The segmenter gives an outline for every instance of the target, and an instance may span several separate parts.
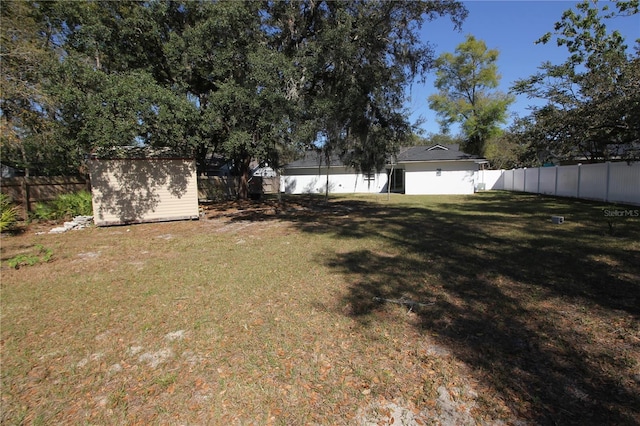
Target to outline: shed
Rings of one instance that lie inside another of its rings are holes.
[[[89,171],[91,182],[94,219],[95,224],[99,226],[119,225],[136,223],[199,219],[198,199],[197,176],[195,159],[179,155],[168,149],[152,149],[137,147],[119,147],[95,152],[89,160]]]

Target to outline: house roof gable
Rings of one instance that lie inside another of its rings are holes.
[[[398,163],[438,161],[481,161],[485,159],[481,157],[465,153],[460,150],[458,144],[445,145],[439,144],[434,145],[405,147],[401,149],[396,158]],[[326,167],[327,163],[326,158],[322,152],[314,151],[307,151],[303,157],[286,165],[285,169],[302,168],[311,168]],[[330,159],[330,165],[337,167],[346,167],[338,155],[332,155]]]
[[[451,145],[447,145],[435,144],[437,145],[425,146],[414,146],[400,152],[397,157],[397,163],[413,162],[436,161],[467,161],[482,160],[482,157],[465,153],[459,150],[459,145],[455,144]]]
[[[435,150],[449,150],[450,148],[444,145],[438,144],[434,144],[436,145],[431,146],[427,149],[428,151]],[[454,149],[458,149],[458,145],[452,145],[451,146],[456,148]]]

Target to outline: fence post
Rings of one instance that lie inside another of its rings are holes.
[[[576,198],[580,198],[580,188],[581,172],[581,168],[582,164],[578,162],[577,184],[577,191]]]
[[[540,183],[541,167],[538,167],[537,170],[538,174],[537,185],[537,194],[540,194]]]
[[[30,208],[30,195],[28,177],[27,178],[26,176],[22,178],[22,189],[24,208],[25,218],[29,218]]]
[[[609,195],[610,177],[610,172],[611,164],[608,160],[607,162],[606,178],[605,197],[605,202],[609,203]]]

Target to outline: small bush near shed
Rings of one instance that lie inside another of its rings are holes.
[[[0,194],[0,232],[10,229],[14,225],[17,220],[18,211],[18,207],[12,203],[11,198],[5,194]]]
[[[53,220],[69,218],[80,215],[87,216],[92,215],[92,197],[90,192],[86,191],[69,194],[62,194],[52,201],[47,203],[37,203],[34,210],[34,216],[36,219],[49,220]]]

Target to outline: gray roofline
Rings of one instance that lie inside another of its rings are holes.
[[[450,159],[420,160],[404,160],[398,161],[394,164],[414,163],[418,163],[439,162],[487,162],[489,161],[479,158],[461,158],[457,159]]]

